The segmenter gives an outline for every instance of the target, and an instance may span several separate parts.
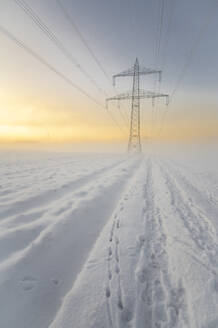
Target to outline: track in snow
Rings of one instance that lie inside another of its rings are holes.
[[[217,236],[218,222],[218,175],[211,179],[213,172],[198,171],[192,166],[158,156],[145,156],[141,158],[116,158],[110,161],[99,158],[95,165],[83,174],[75,174],[69,182],[60,180],[60,185],[48,189],[45,185],[40,192],[25,193],[24,185],[20,194],[19,189],[11,194],[17,194],[17,198],[10,199],[10,184],[5,177],[4,187],[1,191],[5,201],[0,217],[0,288],[0,326],[24,328],[48,328],[78,328],[145,328],[202,328],[218,326],[217,306],[218,302],[218,240]],[[72,160],[67,157],[62,160],[72,166]],[[43,168],[45,176],[53,173]],[[55,170],[59,167],[54,163]]]

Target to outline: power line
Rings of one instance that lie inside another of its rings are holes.
[[[163,130],[166,117],[170,110],[170,106],[173,98],[181,85],[182,82],[184,78],[188,68],[191,63],[194,56],[198,47],[200,44],[209,26],[212,21],[214,16],[216,15],[216,11],[211,8],[211,10],[205,20],[203,25],[202,25],[190,51],[186,56],[185,62],[176,82],[170,97],[169,106],[164,115],[162,119],[160,134],[158,135],[160,135]],[[216,1],[213,2],[216,3]]]
[[[161,4],[160,19],[159,35],[157,50],[157,60],[158,62],[158,58],[160,54],[161,41],[162,37],[163,24],[164,12],[165,4],[165,0],[161,0]]]
[[[75,57],[73,57],[71,53],[65,47],[63,44],[41,19],[33,10],[24,0],[14,0],[14,1],[33,21],[41,30],[55,45],[65,56],[70,62],[74,64],[89,81],[93,84],[94,84],[98,91],[102,93],[104,96],[108,96],[108,95],[97,83],[91,76],[78,62]],[[123,116],[124,115],[121,115],[123,120],[124,120],[124,124],[126,124],[126,122]],[[77,31],[79,32],[78,28]],[[91,50],[90,46],[89,49]],[[115,120],[114,117],[113,120]]]
[[[72,54],[63,44],[41,19],[33,10],[24,0],[14,0],[14,1],[26,14],[40,29],[49,39],[64,55],[71,63],[75,65],[77,69],[79,69],[82,74],[96,87],[98,91],[104,94],[104,96],[107,96],[107,94],[97,83],[87,71],[86,71]]]
[[[104,105],[99,102],[93,97],[88,93],[82,89],[82,88],[77,85],[62,73],[56,69],[56,68],[51,65],[43,58],[35,52],[25,44],[21,41],[15,37],[15,36],[2,26],[0,24],[0,30],[2,34],[3,34],[9,39],[15,43],[16,43],[16,45],[22,48],[29,54],[40,62],[53,72],[60,77],[66,82],[72,86],[77,90],[94,102],[99,106],[104,107],[102,106]]]
[[[109,82],[111,86],[111,81],[110,77],[106,71],[103,65],[96,54],[91,47],[84,36],[80,30],[78,26],[73,19],[72,15],[69,14],[66,8],[63,4],[61,0],[56,0],[56,2],[61,10],[66,19],[73,29],[77,34],[79,38],[88,51],[91,56],[97,65],[100,70]],[[120,115],[123,121],[127,128],[128,130],[128,121],[123,113],[120,108],[121,107],[118,107]],[[116,88],[114,88],[115,92],[117,92]]]
[[[155,51],[155,67],[159,64],[160,66],[160,52],[162,36],[163,26],[164,17],[165,5],[165,0],[159,0],[159,10],[158,25],[157,32],[158,30],[157,37]],[[154,126],[153,126],[156,120],[158,109],[158,98],[157,100],[154,104],[152,110],[152,126],[153,130],[154,130]],[[160,93],[161,87],[161,82],[159,79],[158,86],[157,85],[157,79],[155,79],[154,86],[154,92],[156,92]]]
[[[176,1],[178,0],[171,0],[171,6],[170,10],[168,23],[166,31],[166,36],[164,44],[165,44],[163,55],[163,60],[161,66],[161,67],[163,71],[166,64],[166,60],[167,58],[166,54],[167,48],[169,44],[171,36],[173,21],[175,11]]]
[[[163,58],[161,66],[161,69],[164,70],[166,65],[167,55],[166,57],[167,51],[167,50],[170,40],[172,28],[175,9],[176,0],[171,0],[171,6],[169,14],[169,18],[167,27],[166,32],[165,45],[163,53]],[[163,112],[160,119],[160,124],[158,136],[159,134],[159,137],[162,130],[162,125],[165,119],[165,117],[169,109],[169,106],[168,109],[163,108]]]
[[[61,0],[56,0],[56,2],[60,8],[65,17],[71,26],[77,34],[84,45],[99,68],[102,72],[108,81],[111,82],[111,80],[109,76],[104,68],[102,64],[94,52],[85,38],[76,24],[72,17],[72,15],[70,15],[65,7],[62,3]]]
[[[24,43],[17,38],[10,32],[1,25],[0,26],[0,32],[4,35],[10,40],[12,41],[18,46],[23,49],[30,55],[58,76],[62,79],[69,85],[81,93],[92,101],[97,105],[104,109],[105,109],[105,106],[97,100],[87,92],[80,87],[53,66],[47,62],[44,58],[39,55]],[[122,129],[116,121],[108,111],[106,111],[111,118],[121,131],[123,133],[126,135]]]
[[[107,113],[109,114],[111,118],[118,127],[119,125],[119,128],[125,136],[127,135],[127,131],[124,131],[121,126],[120,126],[118,122],[114,117],[114,116],[111,112],[110,113],[108,108],[106,108],[106,109]]]
[[[129,117],[127,113],[127,109],[126,106],[121,107],[123,108],[123,110],[122,112],[120,107],[120,110],[122,113],[124,117],[128,127],[130,122],[129,121]]]
[[[203,39],[205,33],[211,22],[214,15],[217,14],[211,7],[211,11],[207,17],[199,32],[196,38],[190,51],[186,56],[186,59],[183,67],[176,82],[175,86],[171,94],[171,101],[181,84],[183,79],[184,79],[185,75],[190,64],[202,39]]]
[[[70,62],[74,64],[89,81],[93,84],[94,84],[98,91],[102,93],[105,97],[109,95],[103,90],[86,70],[79,64],[77,60],[71,53],[56,36],[33,10],[24,0],[14,0],[14,1],[28,16],[41,30],[49,39],[65,56]],[[126,122],[123,116],[124,115],[121,115],[123,120],[124,120],[124,124],[126,124]],[[116,121],[119,126],[119,123],[113,117],[113,121]],[[112,116],[111,113],[110,116]]]
[[[91,56],[103,74],[110,83],[111,85],[111,80],[109,76],[97,56],[94,52],[85,38],[78,27],[74,21],[72,17],[72,15],[70,15],[65,7],[60,0],[56,0],[56,2],[61,10],[66,19],[69,23],[73,29],[77,34],[79,38],[88,51]],[[125,117],[119,107],[119,112],[122,118],[125,125],[127,126],[128,122],[127,122]]]

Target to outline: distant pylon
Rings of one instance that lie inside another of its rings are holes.
[[[134,66],[133,84],[132,91],[132,98],[131,113],[130,130],[128,146],[128,152],[131,152],[132,150],[136,152],[141,152],[142,149],[141,145],[140,124],[140,109],[139,88],[139,63],[137,57]]]
[[[149,98],[153,99],[159,97],[166,97],[168,103],[169,96],[165,94],[155,93],[156,92],[147,91],[140,89],[140,75],[152,74],[156,73],[159,74],[159,82],[161,79],[161,70],[154,70],[141,67],[140,68],[139,63],[137,57],[135,63],[133,67],[116,75],[113,76],[113,84],[115,85],[116,78],[119,77],[129,76],[133,76],[133,82],[132,91],[120,94],[114,97],[106,99],[106,107],[108,102],[108,101],[115,100],[130,99],[132,100],[131,107],[131,112],[130,129],[128,145],[128,152],[133,152],[140,153],[142,150],[141,142],[140,125],[140,99]]]

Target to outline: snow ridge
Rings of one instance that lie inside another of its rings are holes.
[[[218,173],[199,168],[192,164],[157,155],[122,157],[98,157],[94,159],[88,155],[77,159],[65,155],[59,158],[55,155],[49,155],[45,163],[23,160],[19,163],[11,162],[15,169],[15,173],[10,172],[2,163],[0,168],[5,172],[1,190],[0,213],[0,327],[17,328],[120,328],[218,328],[217,306],[218,302],[218,190],[217,185]],[[34,186],[32,175],[39,178]],[[20,163],[27,169],[25,173],[21,168]],[[15,183],[12,191],[13,179]]]

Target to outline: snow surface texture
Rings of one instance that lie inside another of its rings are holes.
[[[7,328],[145,328],[218,328],[218,171],[213,149],[203,153],[198,159],[195,154],[188,156],[184,153],[164,154],[149,154],[138,157],[130,157],[115,155],[84,155],[36,153],[17,154],[5,153],[0,165],[1,175],[0,200],[0,328]]]

